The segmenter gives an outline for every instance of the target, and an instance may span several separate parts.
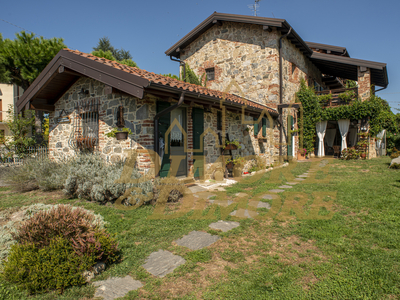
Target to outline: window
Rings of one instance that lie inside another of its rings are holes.
[[[222,130],[222,113],[221,111],[217,111],[217,130]]]
[[[258,136],[259,128],[259,124],[257,123],[258,119],[259,118],[253,118],[254,122],[255,122],[254,127],[254,136],[256,137]]]
[[[213,68],[209,68],[205,70],[206,72],[207,79],[208,81],[213,80],[215,80],[215,69]]]
[[[262,118],[262,136],[265,137],[266,137],[266,122],[267,124],[266,120],[267,122],[266,118]]]

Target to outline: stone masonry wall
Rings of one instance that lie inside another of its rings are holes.
[[[230,22],[223,22],[222,26],[213,26],[183,50],[181,57],[200,77],[207,68],[215,67],[215,80],[208,81],[207,87],[240,95],[257,102],[273,106],[279,103],[279,51],[278,46],[280,33],[275,29],[270,32],[263,30],[261,25],[255,25]],[[284,103],[294,102],[294,95],[298,90],[301,77],[307,80],[309,76],[322,85],[321,74],[315,66],[303,55],[301,51],[284,38],[283,43],[283,57],[284,95],[283,99]]]
[[[361,72],[360,69],[360,67],[357,68],[358,76],[358,93],[362,100],[365,100],[369,98],[371,94],[371,75],[369,67],[365,72]]]
[[[104,84],[96,80],[85,78],[80,78],[55,104],[56,109],[50,115],[49,151],[52,158],[70,157],[76,155],[78,150],[73,149],[69,141],[73,133],[73,126],[76,115],[74,108],[75,103],[79,100],[92,99],[100,100],[99,123],[99,139],[98,150],[101,155],[106,161],[115,162],[120,160],[124,160],[132,149],[138,149],[139,155],[138,164],[138,168],[143,172],[152,166],[149,154],[147,153],[147,149],[153,150],[153,143],[154,129],[153,120],[156,113],[155,103],[156,99],[147,96],[143,99],[127,96],[122,96],[118,94],[104,94]],[[117,110],[119,105],[123,105],[124,111],[125,127],[129,128],[133,133],[125,140],[119,141],[115,138],[110,138],[104,135],[116,127],[117,117]],[[71,124],[58,124],[57,119],[63,109],[71,120]],[[82,88],[89,91],[90,95],[83,97],[77,94]]]

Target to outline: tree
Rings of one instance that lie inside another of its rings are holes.
[[[22,155],[28,153],[28,148],[34,146],[36,142],[34,137],[30,136],[32,128],[35,124],[35,116],[34,111],[28,110],[23,113],[15,114],[14,109],[11,104],[9,107],[7,120],[5,122],[11,133],[11,137],[0,136],[0,143],[7,149],[8,153],[14,153],[18,155]]]
[[[58,52],[66,46],[61,38],[46,39],[43,37],[38,37],[33,34],[29,34],[22,31],[16,34],[16,38],[14,40],[6,39],[4,41],[0,33],[0,82],[15,84],[26,90]]]
[[[122,47],[120,50],[113,47],[108,37],[104,37],[99,39],[99,42],[97,46],[92,48],[95,52],[101,50],[105,52],[110,51],[112,55],[115,59],[113,60],[119,61],[128,60],[132,60],[132,56],[129,51],[125,50]]]
[[[194,71],[190,68],[189,64],[185,64],[185,67],[186,73],[185,75],[182,69],[181,75],[181,79],[182,81],[194,84],[201,86],[206,86],[207,80],[207,75],[206,77],[204,72],[201,76],[197,76]]]
[[[110,50],[104,51],[100,49],[101,50],[96,50],[91,53],[93,55],[101,58],[105,58],[131,67],[135,67],[138,68],[137,64],[131,59],[125,59],[120,61],[115,58],[112,54]]]

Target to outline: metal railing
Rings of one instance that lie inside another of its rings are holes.
[[[332,99],[320,103],[325,107],[333,107],[343,105],[347,105],[351,103],[351,101],[352,101],[358,98],[358,88],[356,87],[354,88],[344,88],[331,90],[317,91],[316,94],[319,95],[326,95],[330,94],[332,95]],[[344,94],[347,94],[347,96],[352,95],[351,99],[347,99],[347,100],[342,99]]]
[[[49,151],[47,146],[36,146],[34,147],[30,147],[28,148],[26,153],[19,155],[11,153],[13,152],[7,151],[4,147],[0,149],[0,166],[6,166],[19,165],[23,163],[26,158],[31,159],[44,158],[48,157],[48,155]]]

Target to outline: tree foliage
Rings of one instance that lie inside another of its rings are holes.
[[[22,155],[27,153],[29,147],[35,146],[35,139],[30,134],[35,123],[35,116],[34,111],[28,110],[24,112],[24,116],[22,113],[18,114],[14,114],[14,108],[10,105],[8,112],[8,118],[5,122],[11,133],[11,137],[0,136],[0,143],[7,149],[9,153],[14,153],[18,155]]]
[[[393,134],[398,134],[398,125],[396,121],[396,117],[391,111],[387,101],[375,95],[371,95],[369,99],[362,101],[359,99],[352,101],[350,105],[344,105],[336,107],[332,107],[322,108],[321,103],[321,96],[317,96],[313,88],[307,86],[304,80],[302,80],[300,89],[297,93],[297,99],[301,102],[303,111],[303,119],[299,122],[303,122],[303,130],[302,134],[303,138],[303,146],[307,149],[307,153],[313,149],[316,135],[316,122],[327,120],[332,120],[336,121],[342,119],[359,120],[368,117],[369,119],[370,128],[369,132],[371,136],[375,136],[384,129]]]
[[[201,86],[206,86],[207,81],[207,77],[204,72],[201,76],[197,76],[195,72],[190,68],[189,64],[185,64],[185,67],[186,73],[185,75],[182,69],[181,75],[181,79],[179,79],[183,81]]]
[[[105,52],[109,51],[115,59],[113,60],[121,61],[128,60],[132,60],[132,56],[128,50],[124,50],[123,48],[119,49],[117,49],[112,46],[110,41],[108,37],[102,37],[104,38],[100,38],[97,46],[92,48],[95,51],[99,51],[101,50]]]
[[[104,51],[100,49],[101,50],[96,50],[91,53],[93,55],[101,58],[105,58],[131,67],[135,67],[138,68],[137,64],[131,59],[128,59],[118,60],[113,56],[112,52],[108,50],[106,51]]]
[[[66,47],[61,38],[44,39],[44,37],[40,37],[22,31],[16,34],[16,38],[14,40],[6,39],[4,41],[0,33],[0,82],[16,84],[26,90],[58,52],[62,49]]]

